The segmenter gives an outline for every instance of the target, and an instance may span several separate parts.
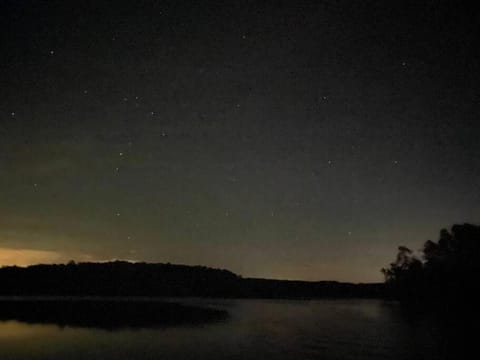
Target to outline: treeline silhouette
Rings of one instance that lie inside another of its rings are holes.
[[[68,264],[36,265],[25,267],[10,266],[0,268],[0,296],[160,296],[179,297],[190,296],[197,297],[280,298],[363,297],[378,297],[383,295],[384,285],[380,283],[374,284],[356,284],[327,281],[313,282],[243,278],[229,271],[205,267],[167,264],[135,263],[120,261],[101,263],[86,262],[77,264],[72,261]]]
[[[385,279],[387,293],[391,296],[399,299],[406,303],[415,303],[447,306],[451,308],[458,305],[464,305],[477,298],[480,290],[480,226],[469,224],[462,225],[453,225],[450,232],[444,228],[440,232],[439,240],[435,242],[430,240],[426,241],[421,250],[421,257],[417,257],[411,249],[403,246],[399,246],[396,260],[387,268],[382,269]]]
[[[429,240],[424,243],[420,256],[416,256],[412,250],[403,246],[399,247],[396,259],[389,267],[381,270],[385,274],[386,295],[399,300],[404,314],[413,321],[426,321],[434,325],[435,331],[440,334],[439,339],[444,352],[442,358],[449,359],[469,358],[472,353],[478,352],[478,324],[480,320],[480,313],[478,309],[480,289],[480,226],[470,224],[452,225],[450,232],[442,228],[438,241]]]

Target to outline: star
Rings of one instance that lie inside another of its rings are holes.
[[[15,117],[15,112],[11,112],[11,116],[14,117]]]
[[[53,50],[51,50],[49,51],[50,55],[54,55],[55,53],[55,51]]]

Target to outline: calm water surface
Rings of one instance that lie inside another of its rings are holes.
[[[404,314],[397,304],[374,300],[331,300],[309,301],[261,300],[206,300],[188,299],[181,302],[229,310],[229,319],[206,324],[186,325],[149,329],[129,329],[109,330],[90,328],[60,327],[53,324],[31,324],[13,321],[0,321],[0,359],[216,359],[418,359],[441,359],[444,353],[435,326]]]

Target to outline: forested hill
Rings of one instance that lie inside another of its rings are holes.
[[[19,267],[13,266],[0,268],[0,296],[179,296],[226,297],[277,298],[368,297],[379,297],[383,295],[384,284],[356,284],[327,281],[313,282],[243,278],[229,271],[199,266],[193,266],[166,264],[136,263],[120,261],[101,263],[76,263],[48,265],[34,265],[27,267]]]

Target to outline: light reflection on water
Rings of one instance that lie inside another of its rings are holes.
[[[441,359],[441,348],[436,340],[434,329],[427,323],[412,321],[404,316],[397,305],[377,300],[330,300],[308,301],[187,299],[182,301],[187,304],[225,309],[230,313],[230,317],[221,321],[192,326],[173,326],[156,329],[122,329],[117,331],[44,324],[30,324],[13,321],[0,322],[0,359],[203,359],[415,359]]]

